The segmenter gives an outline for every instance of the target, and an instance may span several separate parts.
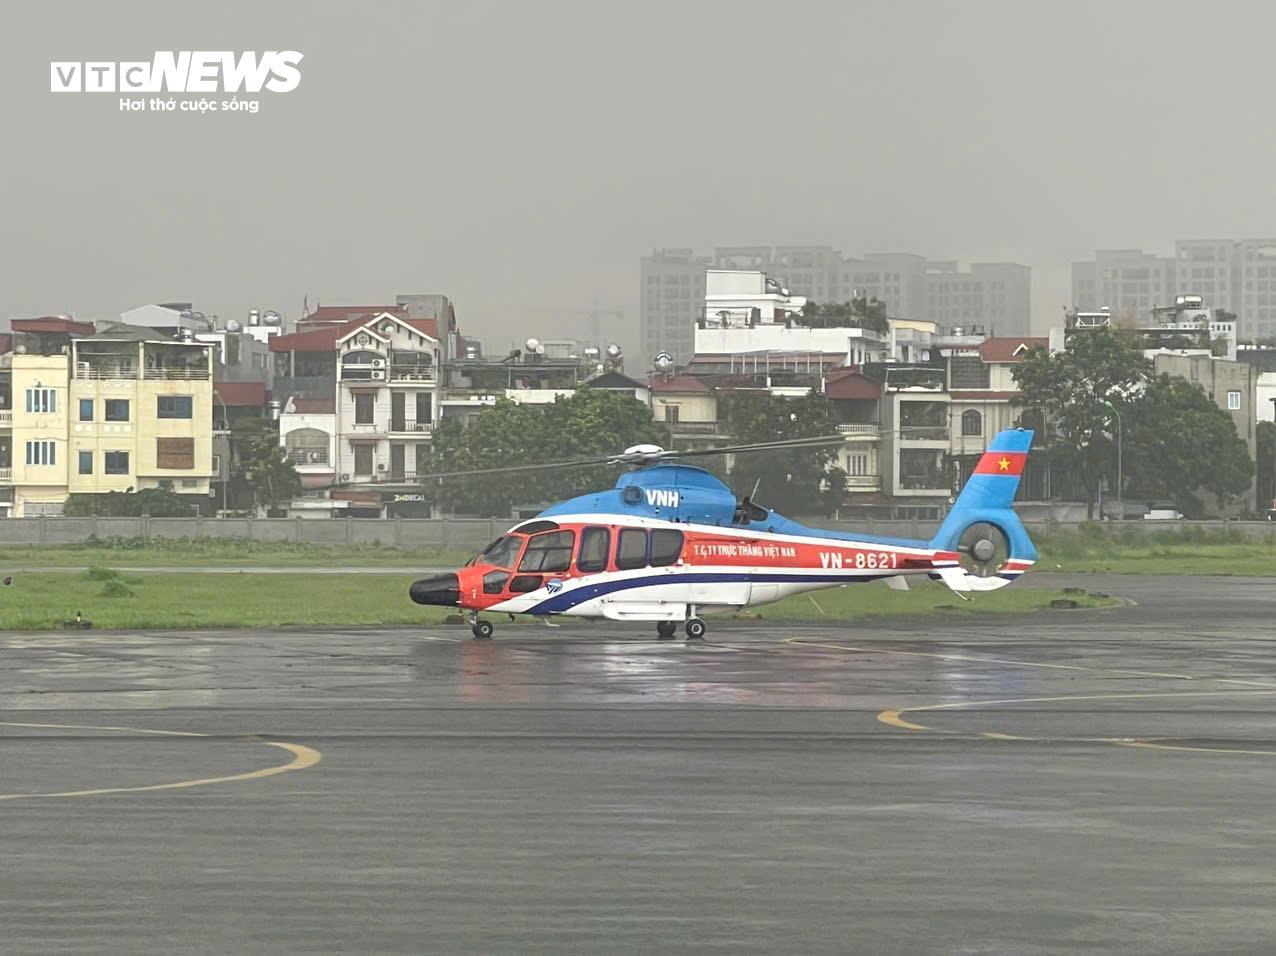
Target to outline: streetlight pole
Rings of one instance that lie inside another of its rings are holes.
[[[230,440],[227,436],[227,460],[219,470],[224,474],[218,476],[221,480],[222,490],[222,518],[227,510],[227,489],[230,466]],[[212,393],[213,397],[221,406],[223,413],[223,422],[228,433],[229,429],[228,410],[218,391],[214,388]]]
[[[1112,402],[1105,399],[1101,403],[1111,409],[1116,417],[1117,425],[1117,484],[1119,520],[1124,520],[1122,467],[1122,443],[1123,429],[1118,408]]]

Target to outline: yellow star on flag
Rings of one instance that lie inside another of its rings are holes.
[[[1003,457],[998,463],[1000,471],[1008,471],[1010,467],[1011,463],[1008,458]]]

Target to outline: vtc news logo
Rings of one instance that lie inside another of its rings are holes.
[[[259,93],[263,90],[276,93],[290,92],[300,84],[301,75],[298,66],[304,55],[295,51],[268,51],[264,53],[220,51],[157,51],[150,61],[50,61],[50,92],[189,93]]]

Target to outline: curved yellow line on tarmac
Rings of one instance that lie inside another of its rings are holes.
[[[287,763],[242,773],[213,777],[187,779],[165,783],[124,787],[113,787],[53,792],[0,794],[0,801],[27,799],[79,797],[185,789],[211,785],[254,780],[312,767],[322,760],[320,752],[307,746],[295,743],[244,738],[244,742],[279,748],[293,755]],[[16,722],[0,722],[0,727],[13,727],[39,729],[90,730],[155,735],[208,738],[213,735],[203,733],[159,730],[127,727]]]

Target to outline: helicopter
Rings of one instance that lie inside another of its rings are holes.
[[[474,638],[491,639],[495,626],[484,613],[570,616],[655,624],[659,640],[673,640],[680,624],[689,640],[702,640],[708,630],[702,615],[768,604],[797,593],[884,579],[894,589],[907,590],[909,576],[938,580],[960,595],[1003,587],[1025,573],[1038,555],[1012,504],[1033,438],[1032,430],[1010,428],[994,436],[934,537],[927,541],[808,527],[740,497],[712,473],[679,460],[700,455],[758,451],[777,453],[842,441],[837,437],[792,440],[691,451],[665,450],[653,445],[637,445],[608,458],[491,469],[482,473],[568,467],[602,463],[639,465],[638,469],[622,473],[613,488],[578,496],[553,505],[508,530],[462,568],[418,580],[408,590],[412,602],[466,610]],[[476,473],[452,472],[421,477],[443,479]]]

